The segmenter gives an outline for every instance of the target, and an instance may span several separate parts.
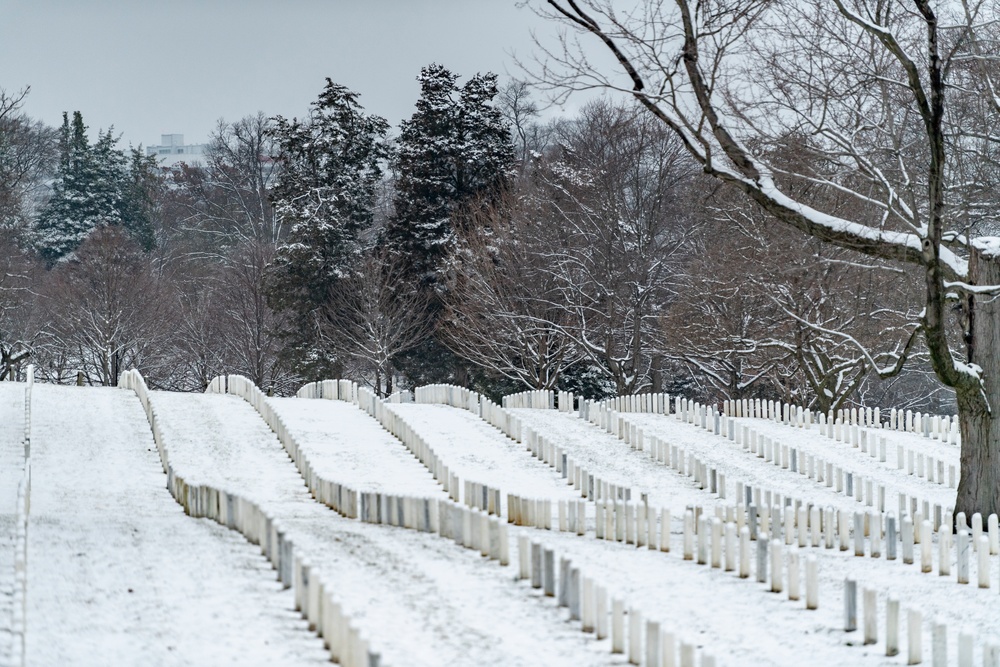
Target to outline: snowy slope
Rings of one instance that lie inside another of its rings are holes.
[[[275,437],[246,401],[230,395],[198,395],[151,392],[151,399],[170,449],[173,464],[196,480],[243,494],[262,505],[320,569],[389,665],[599,665],[611,662],[607,647],[591,640],[569,625],[550,601],[539,600],[511,582],[512,572],[434,535],[344,519],[310,498],[299,476]],[[342,473],[333,458],[314,458],[309,454],[320,475]],[[311,401],[308,410],[324,408],[325,401]],[[355,407],[362,419],[370,419]],[[322,447],[314,441],[305,446]]]
[[[954,658],[959,629],[974,636],[974,665],[983,663],[982,643],[1000,635],[999,557],[991,556],[992,588],[978,589],[976,555],[970,558],[970,586],[955,583],[954,549],[950,576],[939,576],[935,535],[933,573],[924,574],[917,563],[853,555],[853,551],[806,546],[800,553],[818,558],[821,608],[814,612],[757,582],[753,562],[750,579],[681,558],[682,511],[693,504],[713,510],[731,503],[696,487],[691,480],[574,415],[550,410],[513,410],[523,422],[565,450],[578,464],[604,480],[649,493],[650,506],[673,511],[670,553],[596,539],[590,502],[586,535],[511,526],[511,567],[504,567],[436,535],[345,519],[314,500],[275,435],[247,402],[233,395],[149,394],[174,467],[190,484],[204,483],[236,492],[262,506],[322,575],[387,665],[625,665],[625,656],[610,654],[610,642],[581,632],[579,622],[517,577],[519,535],[549,545],[641,613],[717,659],[717,665],[905,665],[906,610],[924,611],[922,646],[930,663],[933,619],[948,625],[948,654]],[[29,534],[28,664],[317,664],[329,660],[320,640],[308,629],[258,547],[211,521],[187,517],[169,495],[145,417],[132,391],[36,385],[32,512]],[[365,490],[443,498],[444,492],[418,460],[356,405],[337,400],[268,399],[319,476]],[[458,476],[531,498],[579,499],[565,479],[518,444],[466,410],[431,404],[393,404],[390,409],[404,417]],[[694,453],[726,475],[731,493],[736,481],[750,482],[808,502],[857,512],[866,506],[813,481],[751,455],[736,444],[668,416],[628,414],[646,432]],[[739,420],[762,433],[887,485],[887,508],[894,510],[896,491],[947,504],[955,491],[896,470],[894,459],[884,463],[816,433],[759,420]],[[11,509],[20,462],[24,385],[0,382],[0,518]],[[863,647],[861,632],[843,632],[843,581],[848,576],[878,593],[880,642]],[[903,654],[885,657],[884,610],[889,595],[901,601]],[[919,451],[954,457],[956,448],[908,434],[884,432],[889,439]],[[0,614],[8,602],[11,568],[0,569]],[[10,634],[0,621],[0,665]]]
[[[16,492],[24,462],[24,451],[22,442],[24,423],[24,383],[0,382],[0,666],[10,660],[12,639],[10,621],[13,610],[11,597],[13,592],[14,576],[14,541]]]
[[[831,636],[839,646],[847,636],[837,630],[842,625],[843,581],[848,576],[879,592],[879,606],[884,611],[887,594],[899,599],[904,608],[921,609],[953,629],[971,627],[978,642],[1000,636],[1000,601],[994,589],[975,588],[977,566],[974,555],[970,560],[970,585],[957,585],[954,549],[950,556],[951,576],[938,576],[938,547],[934,546],[934,573],[922,574],[918,558],[914,564],[892,561],[882,558],[854,557],[853,552],[809,547],[800,553],[818,556],[821,587],[821,612],[833,609],[839,613],[825,618],[825,632],[817,624],[813,631]],[[786,647],[783,634],[770,629],[770,621],[749,636],[769,638],[764,644],[750,642],[740,633],[716,633],[718,621],[746,626],[756,604],[769,604],[782,597],[764,593],[764,600],[740,599],[741,590],[727,581],[734,576],[687,563],[696,579],[686,580],[681,574],[673,584],[663,584],[670,570],[660,567],[649,579],[633,575],[652,568],[629,560],[657,558],[647,550],[618,545],[598,547],[569,540],[586,563],[608,563],[611,580],[648,613],[669,614],[661,600],[674,599],[697,600],[707,590],[727,589],[719,598],[725,605],[714,603],[703,617],[698,604],[685,605],[685,617],[699,633],[722,645],[722,652],[755,664],[797,664],[795,654],[804,641],[797,633]],[[713,506],[727,503],[693,487],[688,478],[675,473],[602,430],[569,414],[546,410],[513,410],[524,423],[567,450],[581,465],[610,482],[629,483],[650,493],[650,504],[655,507],[660,500],[674,512],[673,558],[682,547],[677,512],[689,505]],[[642,426],[646,433],[680,445],[717,464],[733,480],[748,480],[785,493],[798,493],[803,500],[858,510],[862,506],[787,470],[762,461],[724,439],[663,415],[629,414],[628,419]],[[892,489],[898,488],[927,497],[933,493],[954,500],[949,491],[911,476],[895,474],[849,446],[822,438],[814,432],[795,430],[771,423],[764,431],[827,457],[834,446],[844,448],[843,461],[866,474],[878,475]],[[855,651],[838,658],[836,652],[816,646],[823,664],[853,664],[860,659]],[[565,534],[543,534],[548,541],[564,542]],[[611,559],[603,550],[608,548],[625,550]],[[755,655],[748,647],[765,646],[765,655]],[[864,648],[863,653],[877,659],[877,649]],[[770,611],[776,622],[787,609]],[[764,584],[749,584],[760,592],[767,590]],[[802,619],[788,618],[788,624],[802,624]],[[766,425],[763,420],[753,420],[754,427]],[[930,650],[929,632],[925,632],[928,655]],[[783,663],[780,656],[787,655],[792,662]],[[990,567],[996,569],[996,560],[993,556]],[[729,637],[739,640],[730,645]]]
[[[931,483],[925,479],[898,469],[896,449],[898,445],[944,460],[951,465],[958,465],[958,446],[948,445],[913,434],[887,430],[869,431],[874,437],[886,437],[886,462],[881,462],[851,444],[822,436],[816,427],[805,429],[782,425],[771,420],[757,419],[738,419],[737,423],[746,425],[769,437],[786,444],[793,444],[808,452],[823,456],[827,460],[891,487],[897,493],[908,493],[949,507],[954,501],[955,491],[945,484]]]
[[[387,406],[407,421],[428,443],[454,472],[462,479],[482,483],[501,490],[501,500],[506,513],[506,493],[513,493],[529,498],[576,499],[580,497],[559,473],[535,459],[525,448],[468,411],[443,405],[427,404],[394,404]]]
[[[35,385],[33,404],[33,483],[28,552],[27,665],[64,665],[319,664],[327,659],[320,643],[292,611],[290,593],[282,590],[260,552],[235,533],[208,521],[188,518],[169,495],[146,419],[132,391]]]
[[[311,400],[291,398],[271,398],[267,399],[295,435],[299,446],[308,454],[309,460],[323,472],[324,478],[349,481],[351,485],[366,491],[379,491],[413,496],[448,498],[446,494],[423,465],[377,422],[353,404],[337,400]]]

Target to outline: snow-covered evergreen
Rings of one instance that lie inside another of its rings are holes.
[[[145,193],[151,178],[152,163],[134,150],[132,162],[118,147],[111,130],[101,133],[94,146],[89,143],[81,112],[75,111],[71,122],[64,112],[60,136],[60,159],[51,199],[41,212],[34,228],[34,246],[47,262],[52,263],[68,256],[98,227],[122,226],[147,249],[152,247],[153,239],[149,200]]]
[[[480,195],[498,191],[506,184],[515,157],[508,125],[492,101],[497,94],[496,75],[489,73],[476,75],[460,88],[456,84],[458,76],[438,63],[423,68],[419,77],[421,94],[412,117],[402,123],[396,160],[397,179],[394,216],[388,225],[386,237],[392,248],[403,258],[408,274],[426,285],[440,286],[443,265],[453,243],[453,215],[459,207]]]
[[[357,269],[364,248],[362,238],[372,223],[377,186],[382,178],[382,165],[387,155],[385,138],[389,125],[383,118],[365,113],[356,93],[327,79],[327,84],[304,120],[276,118],[275,136],[282,171],[272,196],[276,215],[289,230],[286,240],[279,248],[274,263],[272,293],[278,306],[291,311],[298,317],[301,332],[320,306],[327,301],[334,285]],[[307,348],[312,347],[307,341],[300,341]],[[308,355],[313,351],[302,349],[303,354]]]

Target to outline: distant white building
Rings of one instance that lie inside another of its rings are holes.
[[[153,145],[146,148],[147,156],[156,156],[161,167],[169,168],[183,162],[189,165],[204,165],[207,144],[184,144],[184,134],[162,134],[161,139],[161,145]]]

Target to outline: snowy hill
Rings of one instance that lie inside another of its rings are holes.
[[[947,513],[954,493],[944,479],[899,468],[897,448],[944,470],[958,462],[958,447],[907,432],[865,428],[865,451],[847,436],[772,419],[723,417],[707,430],[696,417],[705,408],[671,400],[646,402],[641,413],[595,404],[583,412],[501,407],[457,389],[418,392],[419,403],[384,402],[342,381],[338,400],[267,398],[235,376],[213,383],[213,394],[148,392],[138,374],[125,374],[122,389],[0,384],[0,665],[140,665],[298,664],[397,665],[657,665],[898,665],[945,650],[948,664],[987,664],[1000,630],[997,520],[966,518],[975,538],[982,527],[982,556],[951,531]],[[30,479],[25,580],[15,576],[17,482],[23,476],[25,414],[30,414]],[[856,631],[845,632],[845,577],[856,583]],[[914,518],[921,543],[911,546],[906,528]],[[19,587],[24,588],[23,627],[18,621]]]

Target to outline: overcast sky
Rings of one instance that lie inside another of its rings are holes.
[[[394,127],[411,114],[419,89],[415,78],[423,65],[437,61],[466,77],[480,70],[521,76],[510,54],[527,59],[534,50],[530,32],[554,36],[556,28],[511,0],[0,0],[0,86],[10,91],[31,85],[24,111],[53,125],[60,124],[62,111],[80,110],[92,131],[113,125],[125,143],[158,144],[161,134],[181,133],[187,143],[203,143],[219,118],[234,120],[261,110],[269,115],[302,116],[321,90],[326,76],[358,92],[366,110],[386,117]]]

